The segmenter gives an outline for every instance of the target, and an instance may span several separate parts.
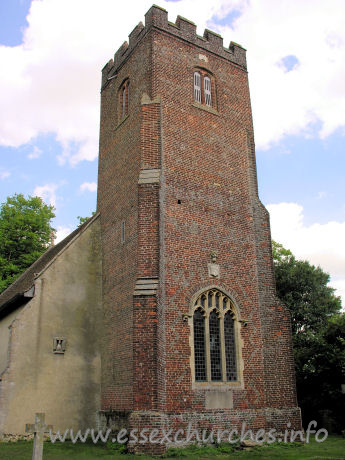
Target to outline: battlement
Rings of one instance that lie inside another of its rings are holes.
[[[178,15],[175,23],[168,22],[168,12],[159,6],[153,5],[145,15],[145,25],[141,22],[137,25],[129,35],[129,42],[124,42],[114,55],[114,59],[111,59],[105,66],[102,71],[102,87],[107,84],[108,79],[115,75],[118,69],[131,53],[135,47],[151,28],[155,28],[164,31],[203,49],[218,55],[232,62],[245,69],[246,69],[246,50],[236,43],[231,42],[229,48],[224,48],[223,43],[223,38],[218,34],[205,28],[203,37],[196,34],[196,24],[189,20]]]

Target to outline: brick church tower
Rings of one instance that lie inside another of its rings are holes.
[[[248,428],[285,430],[289,421],[295,429],[300,428],[300,413],[297,407],[289,314],[276,298],[271,249],[269,217],[258,196],[252,118],[244,48],[234,43],[224,49],[221,36],[206,29],[203,37],[196,35],[196,24],[179,16],[174,24],[169,22],[166,11],[154,5],[145,15],[145,27],[141,22],[104,68],[102,76],[98,208],[101,218],[102,239],[104,331],[102,366],[102,400],[101,417],[109,425],[130,428],[185,429],[190,422],[196,430],[240,428],[245,421]]]

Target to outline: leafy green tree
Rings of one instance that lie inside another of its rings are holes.
[[[306,261],[296,260],[292,252],[273,241],[273,255],[277,292],[278,296],[288,308],[291,314],[294,353],[298,399],[305,423],[316,418],[322,424],[325,412],[331,413],[330,419],[334,419],[332,428],[339,430],[344,422],[344,418],[337,409],[340,399],[345,403],[344,396],[341,392],[341,384],[345,382],[345,324],[344,315],[340,314],[341,300],[334,293],[334,289],[327,285],[331,277],[319,267],[315,267]]]
[[[294,257],[292,253],[289,249],[284,248],[283,245],[272,240],[272,250],[273,260],[275,267],[280,263],[284,261],[287,261]]]
[[[306,261],[296,260],[291,251],[284,248],[280,244],[273,242],[273,259],[274,263],[277,293],[280,298],[290,311],[292,319],[292,329],[295,342],[300,339],[304,341],[307,336],[311,341],[327,324],[330,316],[340,311],[341,307],[341,299],[334,294],[334,289],[328,286],[330,276],[319,267],[315,267]]]
[[[38,258],[43,254],[52,242],[55,235],[55,230],[51,226],[51,219],[55,216],[53,206],[45,204],[40,197],[30,197],[26,198],[21,194],[17,194],[7,198],[6,202],[1,204],[0,209],[0,293],[4,290],[23,272]]]
[[[86,217],[78,216],[77,217],[79,220],[78,228],[79,227],[83,224],[90,219],[90,217]],[[96,212],[94,212],[96,211],[92,212],[92,216],[95,215]]]
[[[303,418],[307,422],[313,419],[317,420],[326,428],[331,431],[339,432],[345,429],[345,416],[344,412],[345,402],[345,395],[342,391],[342,387],[345,383],[345,315],[340,313],[329,318],[328,323],[322,334],[319,334],[319,339],[313,343],[309,350],[305,347],[300,349],[296,348],[300,359],[304,356],[305,362],[305,366],[297,375],[297,387],[298,397],[302,411]]]

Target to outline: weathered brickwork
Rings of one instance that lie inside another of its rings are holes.
[[[115,78],[110,79],[102,91],[101,106],[100,149],[98,199],[98,208],[101,213],[103,263],[103,291],[104,325],[102,392],[102,409],[130,410],[133,406],[133,293],[137,278],[138,244],[138,180],[140,168],[140,136],[141,100],[142,94],[149,92],[150,82],[150,74],[146,64],[150,61],[151,47],[147,36],[137,47],[137,53],[131,55],[125,66],[119,69]],[[126,78],[130,79],[129,115],[122,120],[119,109],[119,89]],[[125,242],[121,241],[121,223],[125,221]]]
[[[190,421],[198,429],[239,427],[244,420],[250,428],[276,428],[283,431],[289,421],[295,429],[300,427],[300,413],[297,407],[289,314],[276,298],[268,214],[258,198],[252,119],[244,49],[233,43],[225,50],[221,37],[207,30],[202,38],[196,35],[196,25],[179,16],[175,24],[168,22],[167,12],[153,6],[146,15],[145,27],[140,23],[129,36],[129,44],[124,44],[103,70],[98,204],[102,227],[104,322],[105,332],[103,366],[103,413],[110,417],[123,413],[129,427],[185,428]],[[213,286],[229,295],[238,310],[238,323],[243,373],[238,382],[198,385],[193,381],[191,331],[191,301],[196,292]],[[194,102],[193,75],[196,69],[203,69],[211,78],[213,104],[211,108]],[[211,391],[232,392],[233,409],[206,409],[206,395]],[[128,116],[121,120],[118,90],[127,77],[130,82]],[[217,251],[220,277],[211,278],[208,271],[211,251]],[[121,243],[121,224],[126,221],[126,239]],[[146,446],[148,450],[159,452],[160,446]]]

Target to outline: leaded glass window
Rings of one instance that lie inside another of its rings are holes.
[[[222,380],[221,358],[220,335],[220,330],[219,319],[214,309],[209,317],[209,326],[210,348],[210,353],[211,375],[211,381],[218,381]]]
[[[236,339],[236,322],[233,303],[229,297],[216,289],[210,289],[199,296],[194,305],[193,316],[194,360],[195,382],[234,382],[238,381]]]
[[[237,381],[236,357],[235,340],[234,323],[233,314],[229,311],[224,315],[224,329],[225,349],[226,365],[227,381]]]
[[[206,381],[206,366],[205,343],[205,319],[203,314],[200,309],[195,311],[193,320],[194,336],[194,345],[195,367],[195,377],[197,381]]]

